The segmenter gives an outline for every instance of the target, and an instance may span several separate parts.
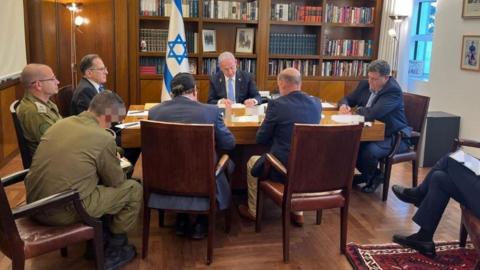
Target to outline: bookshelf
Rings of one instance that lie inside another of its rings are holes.
[[[292,66],[298,68],[303,75],[303,90],[328,101],[336,101],[355,88],[359,80],[365,79],[367,64],[377,57],[383,0],[217,0],[183,0],[184,20],[189,61],[198,83],[200,101],[206,102],[208,94],[209,75],[216,71],[216,59],[222,51],[232,51],[239,61],[239,69],[251,72],[257,83],[258,89],[272,91],[276,89],[276,76],[281,69]],[[165,51],[164,46],[150,46],[148,37],[152,35],[162,36],[169,28],[168,6],[171,0],[135,0],[136,15],[129,28],[133,33],[131,55],[133,68],[130,73],[131,77],[137,78],[136,100],[140,103],[158,101],[160,97]],[[251,53],[236,53],[236,41],[237,31],[241,28],[254,29],[253,49]],[[203,30],[215,30],[216,50],[205,53],[202,42],[202,34]]]

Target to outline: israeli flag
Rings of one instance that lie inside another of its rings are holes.
[[[187,53],[186,40],[183,20],[182,7],[182,0],[173,0],[171,7],[172,8],[170,16],[166,55],[166,60],[164,70],[164,77],[162,90],[161,101],[169,100],[171,99],[170,92],[171,92],[170,85],[171,81],[176,74],[182,72],[189,72],[189,67]]]

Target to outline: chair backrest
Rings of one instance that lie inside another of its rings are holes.
[[[323,126],[315,125],[295,124],[293,131],[291,150],[289,157],[288,170],[288,181],[286,187],[288,194],[297,193],[301,193],[320,192],[339,189],[350,190],[359,146],[362,129],[362,125]]]
[[[430,97],[409,93],[403,93],[405,113],[409,125],[413,130],[417,132],[422,133],[424,125],[428,110]]]
[[[31,153],[31,152],[27,145],[27,142],[24,136],[24,133],[19,120],[17,116],[16,109],[20,103],[20,101],[19,100],[15,100],[10,106],[10,110],[12,117],[16,133],[17,140],[22,160],[22,162],[24,169],[26,169],[30,167],[32,160],[33,153]]]
[[[20,237],[12,213],[6,194],[3,184],[0,182],[0,240],[0,249],[7,257],[11,258],[15,254],[23,254],[23,242]]]
[[[214,142],[214,129],[212,124],[187,124],[151,121],[141,121],[141,130],[143,179],[144,188],[149,192],[172,194],[177,195],[210,197],[211,201],[215,202],[216,183],[214,173],[214,159],[215,155]]]
[[[73,89],[72,85],[68,85],[61,88],[60,89],[57,95],[57,103],[59,110],[59,111],[62,116],[63,117],[67,117],[72,115],[70,110],[72,97],[73,97],[73,93],[74,89]]]

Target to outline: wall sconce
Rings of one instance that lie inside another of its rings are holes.
[[[70,35],[71,41],[71,84],[75,89],[78,81],[77,74],[77,68],[76,45],[76,32],[77,30],[81,32],[79,28],[82,25],[88,23],[88,19],[77,15],[82,9],[83,5],[82,3],[76,3],[74,2],[70,3],[66,3],[65,6],[70,12],[70,23],[71,21],[70,27],[71,31]]]
[[[389,17],[394,23],[394,27],[388,30],[388,34],[394,41],[393,55],[392,64],[392,75],[395,79],[397,77],[398,69],[399,46],[400,42],[401,30],[401,25],[403,22],[407,17],[406,15],[390,15]]]

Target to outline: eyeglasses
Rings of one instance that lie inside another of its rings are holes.
[[[32,84],[36,83],[38,80],[38,82],[53,81],[57,81],[57,80],[56,76],[53,76],[53,77],[45,79],[39,79],[32,82],[30,83]]]
[[[89,70],[95,71],[99,71],[104,72],[108,71],[107,67],[102,67],[98,68],[90,68]]]

